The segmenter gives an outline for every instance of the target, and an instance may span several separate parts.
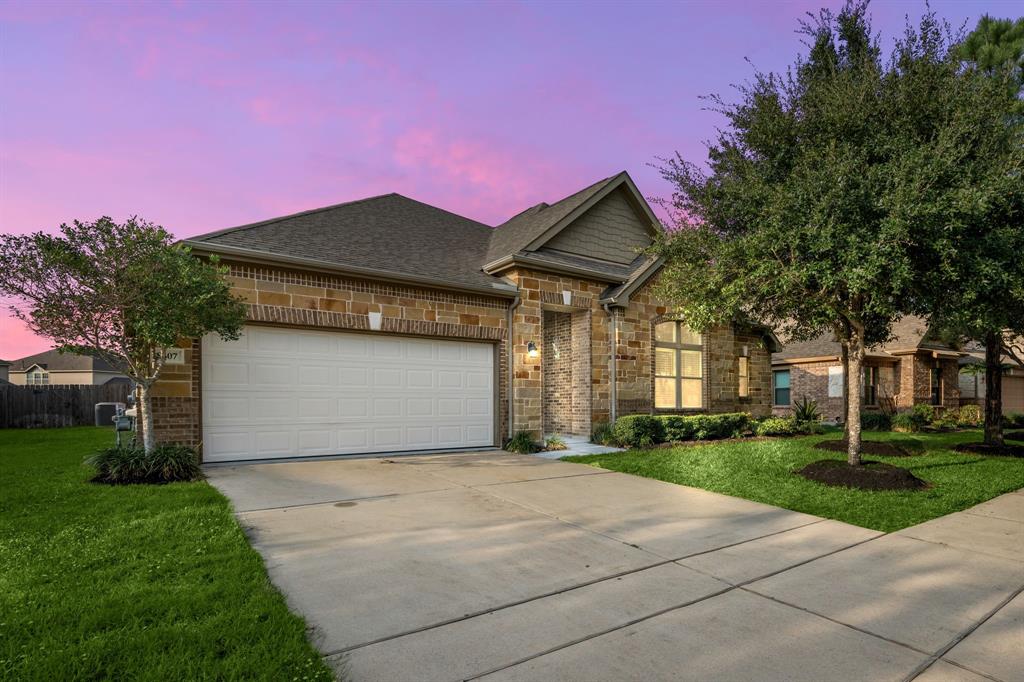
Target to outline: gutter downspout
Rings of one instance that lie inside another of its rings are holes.
[[[507,323],[506,327],[507,337],[507,390],[508,394],[507,417],[508,422],[507,427],[507,436],[510,440],[514,435],[514,340],[513,327],[514,311],[522,302],[521,295],[517,293],[507,311]]]
[[[615,314],[610,308],[610,304],[606,303],[601,305],[610,319],[610,375],[610,423],[615,423],[617,416],[617,324]]]

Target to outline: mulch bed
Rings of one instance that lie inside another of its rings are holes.
[[[973,454],[997,456],[1024,457],[1024,445],[1020,445],[1011,443],[1006,443],[1001,447],[987,445],[983,443],[964,443],[957,445],[953,448],[955,451]]]
[[[908,445],[901,445],[899,441],[895,442],[864,441],[860,444],[862,454],[893,457],[905,457],[923,454],[923,450],[917,441],[909,441]],[[848,443],[846,439],[840,440],[824,440],[813,446],[817,449],[843,453],[847,453]]]
[[[905,469],[880,462],[864,461],[860,466],[852,467],[844,461],[828,459],[811,463],[794,473],[806,478],[826,485],[847,487],[862,490],[917,490],[927,488],[928,484]]]
[[[1024,441],[1024,430],[1020,431],[1015,431],[1009,432],[1004,434],[1004,439],[1007,439],[1020,441]]]

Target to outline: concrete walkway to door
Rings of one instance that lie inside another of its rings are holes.
[[[233,501],[240,520],[289,603],[313,628],[313,641],[345,680],[662,680],[1021,680],[1024,667],[1024,493],[1007,494],[977,507],[889,535],[710,492],[553,460],[495,452],[436,456],[276,463],[210,468],[207,476]]]

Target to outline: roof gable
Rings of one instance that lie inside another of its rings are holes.
[[[55,349],[54,349],[15,360],[10,363],[10,371],[17,373],[27,372],[36,366],[47,371],[93,371],[112,372],[119,371],[100,358],[74,353],[61,353]]]
[[[610,220],[615,212],[627,217],[626,231],[633,232],[638,225],[651,236],[657,229],[658,221],[627,173],[623,172],[602,180],[551,205],[539,204],[517,215],[494,230],[488,249],[488,264],[521,252],[535,252],[543,247],[556,248],[551,244],[562,232],[585,216],[613,192],[620,191],[619,197],[598,210],[595,217],[583,219],[582,231],[598,232],[608,229],[621,229],[622,226],[598,226],[601,222]],[[562,245],[555,250],[590,257],[599,257],[588,253],[580,253],[576,246],[587,239],[566,237],[554,243]],[[636,252],[617,254],[612,262],[629,263],[636,257]]]
[[[645,225],[634,206],[630,202],[621,186],[612,191],[544,243],[542,248],[623,264],[632,263],[639,251],[652,244],[652,236],[649,223]]]

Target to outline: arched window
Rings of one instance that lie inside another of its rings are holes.
[[[683,323],[676,321],[667,321],[655,325],[655,358],[654,399],[655,409],[698,409],[703,407],[703,340],[701,335],[691,330]]]

